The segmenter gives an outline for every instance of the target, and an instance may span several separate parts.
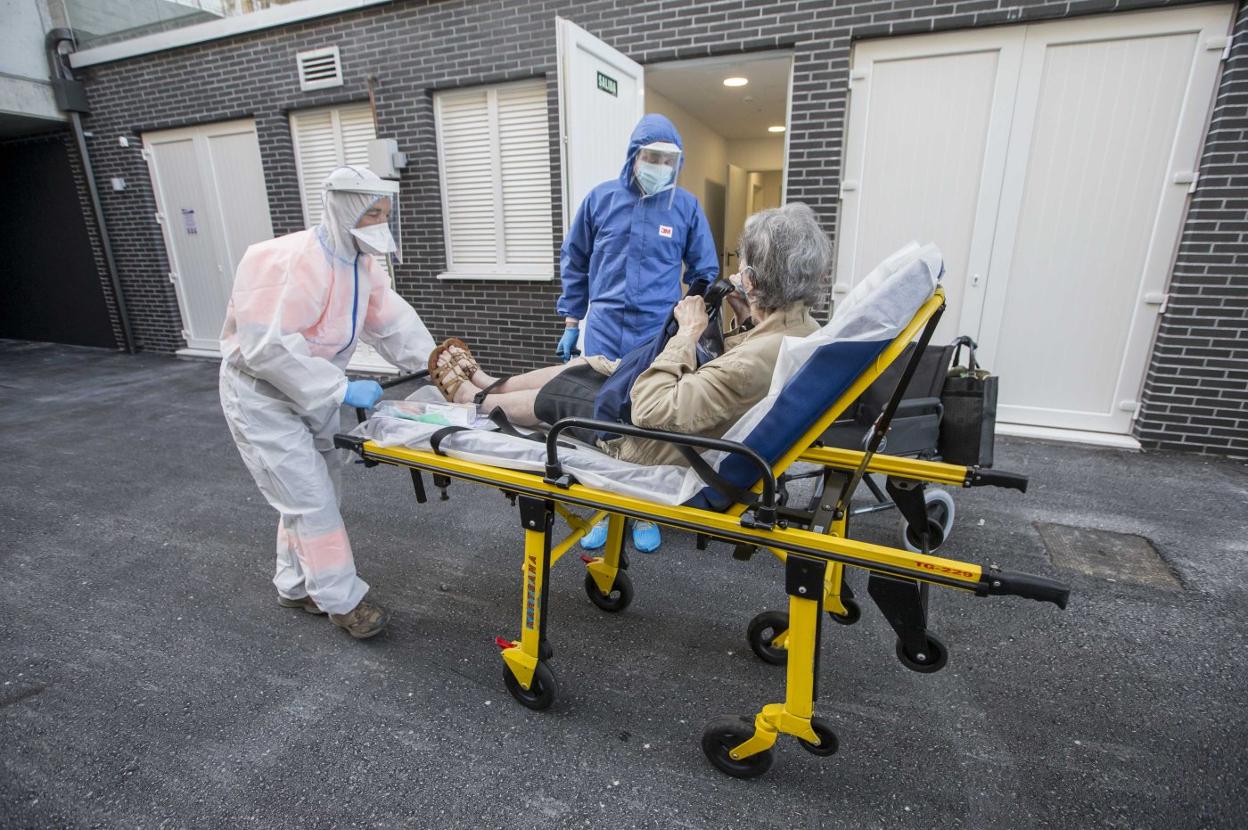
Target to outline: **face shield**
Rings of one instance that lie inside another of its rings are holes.
[[[340,255],[345,254],[347,248],[378,256],[392,255],[396,262],[401,262],[401,230],[398,182],[384,180],[363,167],[340,167],[333,171],[323,184],[325,224],[329,226],[336,245],[345,249]]]
[[[666,142],[655,142],[639,148],[634,163],[634,178],[645,197],[651,197],[664,193],[669,193],[669,200],[674,197],[680,168],[681,150],[677,145]]]

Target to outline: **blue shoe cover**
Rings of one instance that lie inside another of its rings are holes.
[[[632,537],[635,549],[642,553],[650,553],[656,551],[661,545],[661,536],[659,528],[654,522],[636,521],[633,525]]]
[[[586,550],[597,550],[603,547],[607,541],[608,531],[608,524],[607,520],[602,520],[593,527],[580,541],[580,546]]]

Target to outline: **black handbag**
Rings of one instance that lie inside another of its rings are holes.
[[[961,336],[952,343],[955,347],[952,366],[945,381],[941,394],[943,415],[940,427],[938,447],[942,460],[949,463],[969,466],[992,467],[993,461],[997,403],[998,397],[998,378],[979,366],[976,359],[977,344],[969,337]],[[959,365],[960,352],[964,345],[968,347],[968,359],[966,367]]]

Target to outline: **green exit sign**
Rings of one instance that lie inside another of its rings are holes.
[[[606,75],[599,70],[597,73],[597,88],[602,91],[614,96],[618,97],[618,82],[614,79]]]

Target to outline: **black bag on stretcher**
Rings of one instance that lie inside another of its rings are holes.
[[[593,417],[598,420],[631,424],[631,389],[638,376],[647,370],[680,328],[672,311],[662,331],[650,341],[634,349],[624,356],[616,370],[602,385],[595,398]],[[696,348],[696,361],[698,367],[720,356],[725,351],[721,322],[721,308],[724,297],[737,289],[722,277],[706,288],[702,295],[707,308],[709,323],[700,336]],[[598,433],[599,440],[611,440],[619,436],[611,433]]]
[[[943,414],[940,427],[938,449],[942,460],[947,463],[988,468],[993,464],[998,386],[998,378],[979,366],[976,359],[977,344],[968,336],[961,336],[954,341],[953,365],[946,379],[941,395]],[[962,346],[968,346],[967,366],[958,365]]]

